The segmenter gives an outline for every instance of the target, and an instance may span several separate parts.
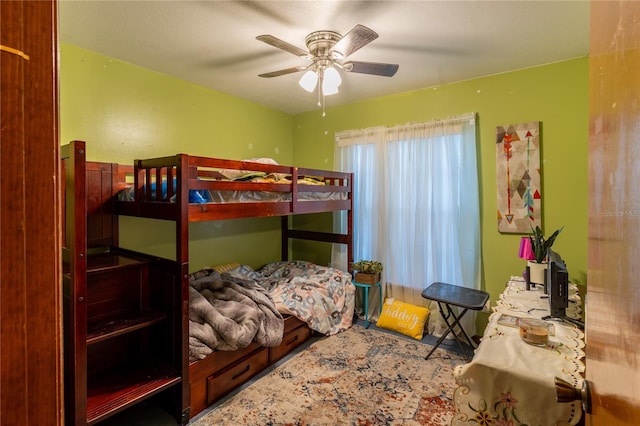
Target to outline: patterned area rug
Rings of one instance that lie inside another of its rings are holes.
[[[455,366],[466,362],[463,356],[438,348],[427,361],[423,358],[431,348],[418,341],[355,325],[347,331],[319,340],[269,373],[193,422],[192,426],[228,425],[448,425],[455,412],[452,397],[456,386],[452,373]]]

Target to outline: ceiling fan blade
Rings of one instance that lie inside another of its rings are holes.
[[[300,57],[305,57],[305,58],[310,56],[309,52],[291,44],[275,37],[271,35],[261,35],[256,37],[256,39],[270,45],[288,52]]]
[[[374,31],[362,25],[358,24],[346,34],[333,46],[332,51],[341,53],[343,57],[347,57],[359,49],[368,44],[372,41],[378,38],[378,34]]]
[[[341,65],[345,71],[350,72],[368,74],[391,77],[397,72],[399,65],[397,64],[381,63],[369,62],[353,61],[349,61]]]
[[[267,78],[275,77],[293,73],[306,70],[309,67],[301,66],[295,66],[297,67],[292,67],[285,69],[280,70],[261,74],[259,74],[260,77]]]

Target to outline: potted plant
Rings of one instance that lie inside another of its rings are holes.
[[[543,263],[547,255],[548,251],[554,243],[558,235],[564,228],[557,229],[549,238],[545,238],[540,227],[536,225],[535,229],[532,227],[532,235],[528,238],[530,238],[531,244],[535,257],[535,261],[538,263]]]
[[[360,261],[351,263],[350,268],[354,274],[354,278],[356,282],[364,284],[368,284],[373,285],[380,281],[380,275],[383,269],[382,263],[378,261],[366,260],[360,260]]]
[[[528,262],[528,282],[535,284],[544,284],[544,279],[545,271],[547,266],[546,259],[549,250],[553,245],[558,235],[564,229],[562,227],[553,232],[549,238],[545,237],[540,227],[536,226],[534,229],[532,226],[532,233],[529,237],[532,249],[535,259]]]

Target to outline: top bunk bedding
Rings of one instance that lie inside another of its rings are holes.
[[[255,159],[244,161],[216,159],[179,154],[175,156],[135,161],[132,171],[133,181],[125,181],[125,173],[121,173],[119,185],[122,189],[118,195],[117,209],[119,214],[173,220],[178,220],[179,215],[187,215],[189,222],[230,218],[270,216],[284,216],[292,214],[325,212],[351,209],[352,173],[283,166],[270,159]]]

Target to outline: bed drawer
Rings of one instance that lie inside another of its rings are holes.
[[[204,380],[213,374],[217,373],[259,349],[263,347],[253,341],[248,347],[232,351],[215,351],[204,359],[190,362],[189,368],[190,382],[194,382],[200,380]]]
[[[211,404],[238,386],[244,383],[256,374],[263,370],[267,367],[269,360],[269,352],[266,348],[262,348],[257,351],[240,360],[229,367],[221,371],[210,376],[207,380],[207,405]]]
[[[309,339],[313,331],[305,324],[290,331],[286,331],[283,337],[282,342],[279,346],[269,348],[269,362],[274,363],[289,353],[302,343]]]
[[[284,319],[284,328],[283,333],[286,334],[291,331],[301,326],[307,326],[307,324],[301,320],[294,316],[285,316]]]

